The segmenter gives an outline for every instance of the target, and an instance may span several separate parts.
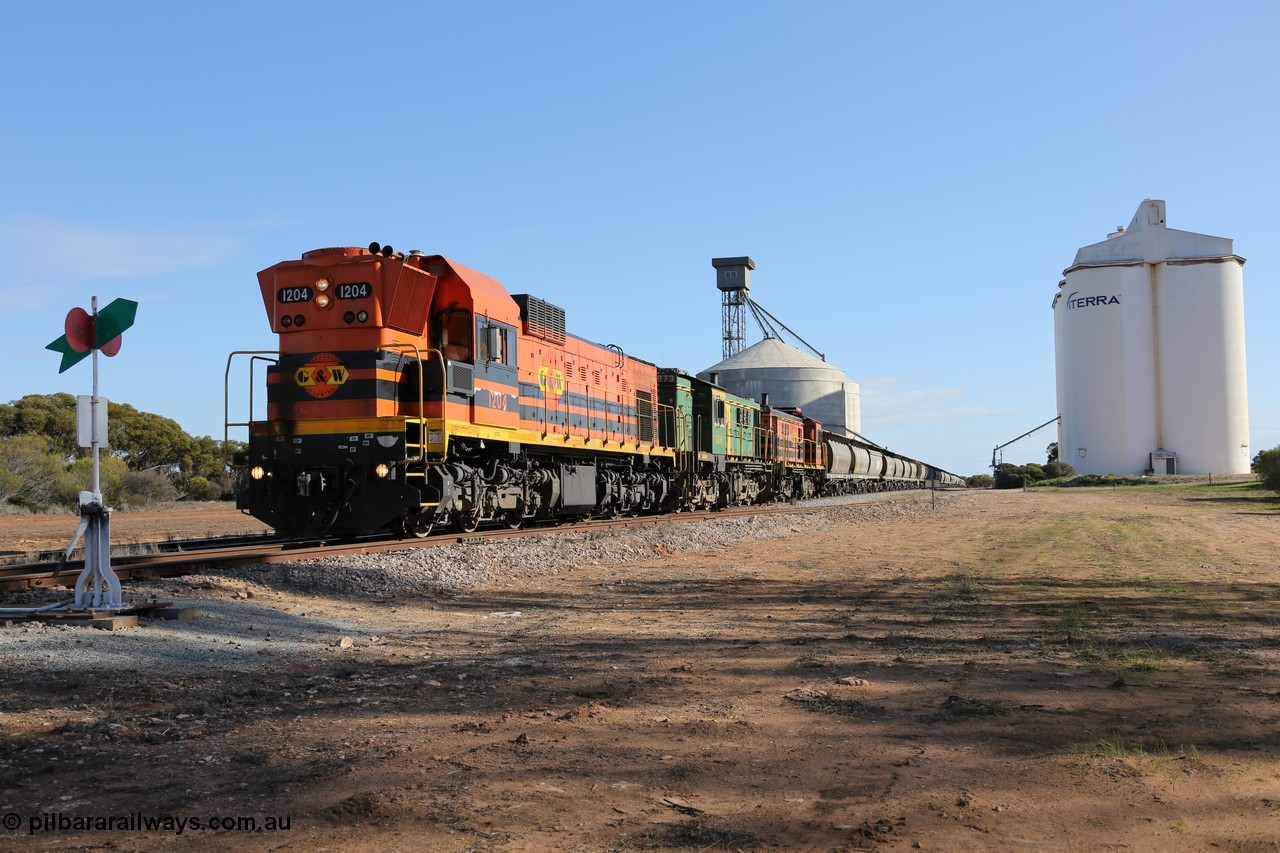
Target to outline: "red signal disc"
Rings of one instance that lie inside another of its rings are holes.
[[[82,308],[77,307],[68,312],[65,323],[65,334],[69,347],[76,352],[85,352],[92,348],[94,340],[93,318]]]

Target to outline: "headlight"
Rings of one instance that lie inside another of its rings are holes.
[[[250,474],[251,478],[255,480],[260,480],[264,478],[266,474],[265,469],[261,466],[255,466],[251,469]]]
[[[316,304],[318,308],[323,309],[329,307],[331,301],[329,295],[322,293],[316,297]]]
[[[316,289],[322,293],[328,290],[331,282],[326,278],[321,278],[316,281]]]
[[[379,463],[375,468],[375,474],[380,478],[384,479],[390,474],[390,467],[385,463]]]

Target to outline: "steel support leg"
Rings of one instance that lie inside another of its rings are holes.
[[[76,536],[83,530],[85,546],[84,567],[76,582],[73,610],[117,610],[124,609],[121,586],[110,564],[110,545],[109,520],[111,510],[103,504],[102,495],[92,492],[81,492],[79,505],[81,516],[80,526]]]

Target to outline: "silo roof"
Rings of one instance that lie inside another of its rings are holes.
[[[1119,228],[1104,241],[1080,248],[1077,253],[1073,265],[1065,271],[1069,273],[1080,267],[1091,266],[1126,265],[1174,260],[1233,259],[1243,263],[1244,259],[1234,255],[1232,239],[1166,228],[1165,201],[1148,199],[1141,204],[1127,228]]]
[[[721,372],[730,370],[784,368],[819,369],[844,374],[842,370],[820,359],[803,352],[775,338],[767,338],[700,372],[700,377],[712,372]]]

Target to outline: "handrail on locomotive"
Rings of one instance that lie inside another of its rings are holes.
[[[234,427],[251,428],[254,408],[254,395],[253,367],[254,363],[260,361],[278,364],[280,355],[278,351],[252,350],[229,352],[224,375],[224,448],[230,445],[230,429]],[[230,375],[233,360],[238,356],[250,355],[248,368],[249,372],[249,399],[248,404],[249,420],[245,422],[232,422],[230,414]],[[231,468],[243,468],[248,466],[244,463],[237,463],[233,458]],[[274,358],[265,358],[270,355]]]
[[[392,342],[379,345],[376,351],[412,350],[414,354],[414,364],[416,368],[418,393],[417,398],[417,407],[418,417],[410,420],[417,421],[419,428],[418,456],[404,459],[405,464],[423,462],[426,455],[426,442],[421,440],[426,421],[424,414],[426,410],[425,385],[424,371],[422,367],[424,360],[418,346],[413,343]],[[437,349],[428,349],[428,357],[434,356],[439,359],[442,377],[447,367],[442,352]],[[447,435],[446,433],[444,445],[446,449],[441,458],[428,461],[424,464],[442,464],[447,458]],[[441,400],[442,406],[446,392],[444,383],[442,381],[441,392]],[[406,439],[406,452],[410,445]],[[397,381],[396,388],[400,387]]]

